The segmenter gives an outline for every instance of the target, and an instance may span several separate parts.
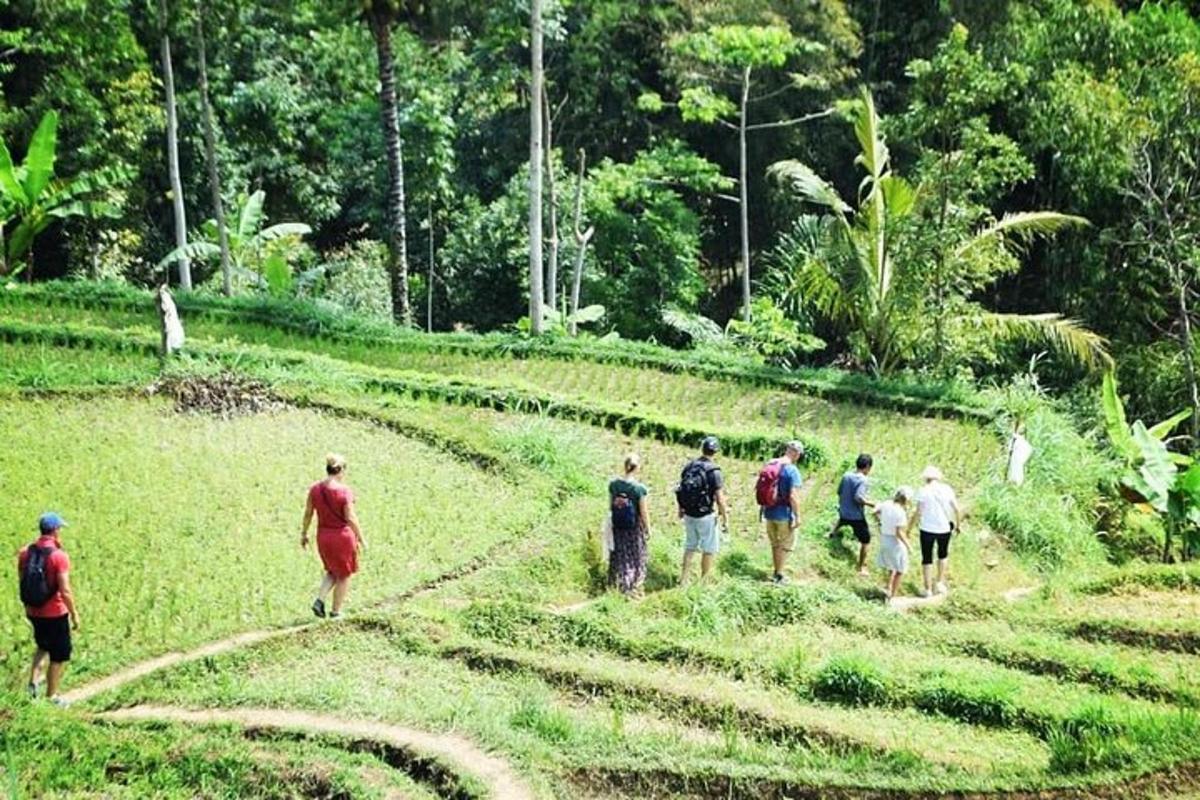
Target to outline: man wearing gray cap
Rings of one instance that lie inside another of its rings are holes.
[[[720,532],[717,521],[717,511],[723,528],[728,529],[728,512],[720,467],[713,462],[713,458],[720,450],[719,440],[714,436],[706,436],[701,444],[701,457],[690,461],[683,469],[680,482],[676,489],[676,497],[685,532],[685,541],[680,583],[686,583],[695,552],[701,552],[701,579],[707,577],[711,570],[720,545]]]

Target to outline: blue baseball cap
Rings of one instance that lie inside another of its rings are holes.
[[[40,516],[38,523],[40,530],[44,535],[67,526],[67,524],[60,515],[54,512],[46,512]]]

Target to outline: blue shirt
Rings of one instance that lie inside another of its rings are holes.
[[[791,463],[786,463],[780,471],[778,483],[778,497],[781,504],[765,508],[763,512],[764,519],[772,521],[792,521],[792,512],[790,502],[791,492],[802,485],[802,477],[797,467]]]
[[[845,473],[838,487],[839,515],[843,520],[865,520],[865,511],[862,502],[867,498],[868,486],[868,479],[866,475],[856,471]]]

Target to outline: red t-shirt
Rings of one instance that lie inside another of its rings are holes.
[[[309,495],[318,519],[318,529],[339,530],[348,527],[348,520],[346,514],[347,505],[353,501],[353,494],[349,487],[342,485],[333,485],[320,481],[310,486]]]
[[[38,618],[55,618],[67,615],[68,611],[59,589],[61,576],[69,573],[70,565],[68,556],[59,544],[56,536],[41,536],[35,546],[55,548],[47,559],[47,576],[50,584],[55,590],[53,595],[46,603],[36,607],[26,606],[27,616]],[[29,547],[24,547],[18,555],[18,581],[22,575],[29,553]]]

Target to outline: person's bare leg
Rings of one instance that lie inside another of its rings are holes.
[[[701,579],[703,580],[708,578],[713,566],[715,558],[714,554],[710,553],[703,553],[701,559]]]
[[[695,551],[685,550],[683,557],[680,580],[680,585],[686,584],[691,569],[691,565]]]
[[[948,576],[948,559],[938,559],[937,578],[939,584],[944,584]]]
[[[31,663],[29,683],[36,686],[40,681],[40,675],[43,665],[48,654],[44,650],[36,649]]]
[[[53,698],[57,695],[63,673],[66,665],[65,662],[57,662],[51,661],[47,673],[47,690],[46,695],[47,699]]]
[[[933,589],[932,578],[932,572],[933,568],[931,564],[922,564],[923,579],[923,583],[926,593],[931,594]]]
[[[892,571],[889,586],[889,592],[888,590],[889,597],[894,597],[898,596],[902,573]]]
[[[338,580],[334,583],[333,590],[333,605],[332,614],[340,614],[344,603],[349,591],[350,585],[350,578],[346,577]]]
[[[323,601],[334,587],[336,582],[333,576],[327,572],[326,572],[318,589],[317,598]]]
[[[860,549],[857,569],[860,574],[866,574],[866,563],[868,552],[868,544],[860,544]]]

